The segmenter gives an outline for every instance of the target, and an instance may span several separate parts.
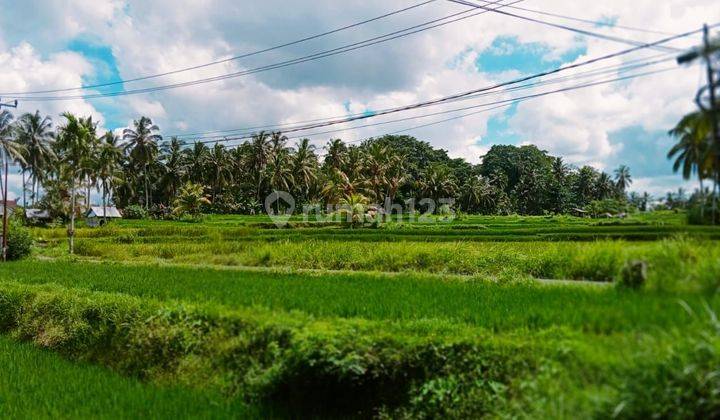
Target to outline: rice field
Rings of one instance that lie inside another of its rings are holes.
[[[124,220],[99,229],[79,228],[76,256],[67,256],[62,228],[33,228],[37,244],[32,259],[0,266],[0,332],[3,357],[43,359],[44,370],[24,375],[28,388],[45,377],[53,377],[37,393],[52,396],[64,376],[72,375],[101,385],[77,394],[98,403],[80,408],[76,398],[34,408],[18,397],[2,400],[0,409],[17,417],[91,417],[101,405],[158,418],[276,416],[431,418],[522,417],[707,417],[720,411],[720,339],[716,316],[720,308],[720,229],[687,227],[680,213],[639,214],[623,221],[600,221],[567,217],[474,217],[440,223],[391,223],[380,228],[349,229],[339,225],[293,220],[291,228],[279,229],[262,216],[214,216],[197,223]],[[622,288],[627,265],[641,260],[648,271],[642,290]],[[104,399],[108,392],[117,397],[111,404]],[[176,399],[182,400],[172,408],[163,407]]]

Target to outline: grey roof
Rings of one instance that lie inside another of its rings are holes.
[[[116,207],[106,207],[104,212],[102,206],[93,206],[86,212],[85,216],[89,218],[100,218],[104,217],[111,218],[122,218],[122,215]]]
[[[51,219],[51,217],[48,211],[47,210],[35,209],[25,209],[25,214],[28,219]]]

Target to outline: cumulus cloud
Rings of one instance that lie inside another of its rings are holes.
[[[92,102],[82,101],[26,105],[54,115],[65,109],[103,119],[98,110],[113,106],[121,121],[131,121],[141,114],[149,115],[169,133],[191,132],[285,123],[405,105],[479,87],[519,75],[511,68],[495,73],[481,73],[475,62],[499,37],[512,37],[519,44],[543,45],[541,60],[553,62],[580,48],[586,52],[576,61],[621,50],[627,46],[606,41],[583,39],[568,32],[489,13],[387,43],[312,62],[235,79],[147,95]],[[76,86],[96,69],[81,55],[66,51],[66,44],[79,36],[88,36],[111,48],[121,77],[126,79],[173,70],[265,48],[372,17],[417,1],[348,0],[340,3],[334,0],[294,1],[291,8],[285,0],[250,1],[222,0],[92,0],[11,2],[0,0],[0,9],[7,11],[0,18],[0,65],[12,64],[10,73],[0,73],[0,91]],[[691,99],[698,84],[695,71],[683,70],[651,77],[531,100],[520,105],[506,125],[523,142],[532,142],[577,164],[594,163],[601,168],[617,161],[626,144],[613,139],[612,134],[632,126],[665,131],[678,117],[692,108]],[[720,11],[712,0],[568,2],[564,0],[547,0],[540,3],[526,2],[518,6],[675,33],[697,28],[704,21],[719,21]],[[461,11],[463,6],[440,0],[397,16],[321,39],[250,58],[124,86],[129,89],[160,83],[176,83],[249,69],[356,42]],[[477,162],[493,140],[487,126],[490,118],[503,116],[503,109],[415,130],[410,133],[450,151],[451,155]],[[317,145],[334,136],[351,141],[436,121],[458,113],[353,130],[360,122],[337,127],[340,132],[313,137]],[[509,98],[506,94],[370,120],[374,123]],[[609,34],[650,42],[663,36],[633,32],[617,28],[593,28]],[[692,47],[699,39],[689,39],[673,43],[678,48]],[[503,51],[511,55],[514,49],[508,43]]]

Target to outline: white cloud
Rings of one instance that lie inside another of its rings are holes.
[[[627,48],[621,44],[597,40],[583,41],[574,34],[503,16],[487,14],[439,28],[346,54],[260,74],[149,95],[113,99],[123,121],[131,121],[141,114],[152,116],[168,134],[180,131],[201,131],[284,123],[345,114],[348,100],[351,112],[382,109],[443,96],[518,76],[510,69],[502,74],[480,74],[473,65],[478,52],[488,48],[497,36],[516,36],[521,43],[540,43],[547,46],[546,59],[556,59],[583,44],[590,58]],[[20,3],[0,0],[0,10],[10,10],[0,17],[0,65],[11,63],[11,71],[0,73],[0,91],[38,89],[76,85],[93,70],[89,62],[75,53],[60,52],[73,37],[88,36],[112,47],[121,75],[125,79],[177,69],[275,45],[416,3],[412,1],[352,0],[341,2],[330,0],[303,1],[267,0],[262,2],[229,0],[125,0],[30,1]],[[522,103],[508,125],[523,140],[568,157],[571,163],[594,163],[601,168],[619,155],[623,143],[612,142],[610,134],[630,126],[665,130],[693,105],[691,101],[698,83],[695,70],[682,70],[617,85],[599,86],[575,92],[550,96]],[[696,28],[704,21],[720,21],[720,11],[713,0],[568,2],[564,0],[549,0],[520,6],[592,19],[618,18],[616,23],[677,33]],[[159,83],[174,83],[238,71],[288,59],[372,37],[460,11],[462,7],[445,1],[432,3],[416,10],[305,44],[251,58],[161,78]],[[503,112],[499,110],[410,132],[472,162],[488,149],[488,119]],[[321,136],[315,143],[322,144],[332,136],[351,141],[447,118],[453,115],[438,116]],[[79,101],[36,105],[53,116],[65,109],[102,118],[91,102]],[[497,96],[374,119],[369,123],[440,111],[505,98]],[[617,29],[591,28],[614,35],[650,42],[663,36]],[[698,37],[673,43],[683,49],[697,43]],[[144,82],[125,86],[130,88],[150,85]],[[576,26],[582,24],[542,18]],[[341,128],[366,124],[354,122]],[[32,22],[27,28],[17,22]],[[28,110],[37,104],[22,104]]]

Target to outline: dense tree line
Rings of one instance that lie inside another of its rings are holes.
[[[96,121],[65,113],[55,129],[49,117],[36,113],[23,115],[12,124],[12,116],[5,110],[3,117],[6,134],[3,140],[10,159],[18,163],[30,186],[23,191],[24,203],[50,210],[57,216],[74,214],[81,210],[93,190],[100,191],[103,203],[113,203],[121,208],[141,208],[157,216],[169,216],[180,193],[200,192],[198,202],[189,204],[193,209],[201,203],[203,211],[219,213],[252,213],[261,211],[265,197],[273,191],[287,191],[295,197],[299,209],[304,204],[328,205],[352,201],[371,203],[403,203],[410,199],[454,199],[456,209],[469,213],[538,215],[552,213],[561,214],[584,208],[599,200],[627,201],[626,190],[632,181],[629,169],[623,165],[611,175],[587,166],[576,168],[534,146],[494,146],[477,166],[462,159],[451,159],[446,152],[409,136],[382,136],[354,145],[335,139],[319,150],[306,139],[293,144],[281,133],[260,132],[244,143],[234,146],[199,141],[187,144],[176,138],[164,139],[158,127],[147,117],[140,118],[120,136],[110,132],[98,133]],[[639,207],[646,206],[649,197],[636,197],[632,201]],[[196,187],[182,189],[188,183]]]

